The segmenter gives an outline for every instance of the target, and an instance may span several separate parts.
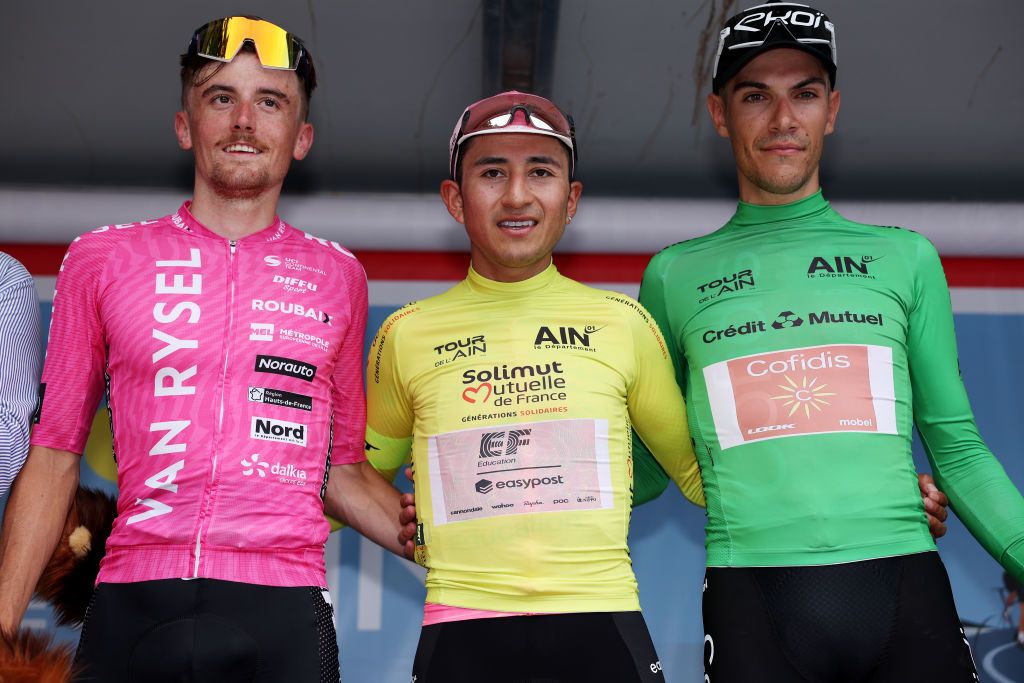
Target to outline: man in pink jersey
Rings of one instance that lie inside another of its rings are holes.
[[[396,553],[398,492],[370,467],[363,456],[365,409],[361,363],[367,307],[365,274],[354,256],[339,245],[302,232],[277,218],[277,202],[291,161],[304,159],[314,139],[307,114],[316,79],[311,57],[300,40],[271,23],[249,16],[213,20],[196,31],[182,60],[182,110],[174,118],[178,142],[196,158],[194,196],[169,217],[132,224],[105,226],[75,239],[61,267],[30,455],[10,499],[0,542],[0,632],[11,633],[18,626],[39,575],[58,538],[78,481],[79,461],[98,402],[105,392],[110,411],[120,490],[117,517],[83,629],[77,657],[84,681],[338,681],[338,652],[326,584],[323,551],[328,532],[324,509]]]

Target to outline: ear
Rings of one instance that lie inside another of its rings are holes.
[[[711,92],[707,98],[707,109],[713,124],[719,135],[724,138],[729,138],[729,133],[726,123],[725,110],[725,104],[721,97]]]
[[[840,92],[837,90],[833,90],[829,95],[829,112],[825,130],[825,134],[831,134],[835,128],[835,123],[840,106],[841,100]]]
[[[450,179],[446,179],[441,183],[440,190],[441,197],[448,211],[457,222],[461,224],[465,224],[464,217],[463,198],[459,184]]]
[[[187,112],[180,111],[175,114],[174,125],[175,131],[179,146],[182,150],[188,150],[192,148],[192,143],[191,139],[190,126]]]
[[[302,126],[298,134],[293,151],[293,158],[298,161],[304,159],[308,153],[312,145],[314,136],[314,130],[312,124],[308,122],[303,122]]]
[[[579,199],[581,195],[583,187],[582,182],[578,181],[574,181],[570,183],[566,209],[567,217],[571,220],[577,212]]]

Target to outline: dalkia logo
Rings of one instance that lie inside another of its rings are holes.
[[[562,326],[554,328],[543,326],[539,328],[534,341],[534,346],[538,348],[583,348],[593,351],[590,347],[591,341],[590,336],[604,328],[591,325],[586,325],[581,333],[576,327]]]
[[[252,416],[250,438],[271,441],[289,443],[303,446],[307,445],[307,425],[285,421]]]
[[[261,478],[266,476],[265,471],[269,466],[269,464],[260,460],[260,454],[254,454],[248,459],[243,458],[240,462],[243,468],[243,476],[250,476],[255,473]]]
[[[435,366],[443,365],[459,359],[485,353],[486,351],[486,341],[484,335],[477,335],[469,337],[447,342],[433,347],[436,354],[444,359],[436,362]]]
[[[253,454],[248,458],[244,458],[239,462],[242,466],[242,474],[247,477],[255,474],[264,479],[268,471],[282,482],[300,485],[304,485],[307,478],[305,470],[298,468],[291,464],[283,464],[277,461],[272,465],[260,459],[261,454]]]
[[[875,279],[875,276],[869,273],[869,265],[881,259],[881,257],[867,256],[862,256],[858,259],[848,256],[836,256],[828,257],[816,256],[812,260],[808,268],[807,274],[808,278],[838,278],[849,277]]]
[[[288,376],[312,382],[315,376],[317,369],[315,365],[289,358],[264,355],[257,355],[254,370],[263,373],[269,373]]]

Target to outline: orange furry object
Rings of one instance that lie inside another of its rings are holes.
[[[0,634],[0,683],[64,683],[71,680],[73,655],[71,646],[66,644],[54,645],[50,635],[37,633],[27,629],[22,629],[10,637]]]
[[[116,499],[100,490],[79,487],[65,523],[61,538],[45,568],[36,587],[36,594],[53,605],[60,625],[74,625],[82,622],[94,587],[100,561],[105,553],[105,543],[110,534],[116,513]],[[1,678],[0,683],[8,683]]]

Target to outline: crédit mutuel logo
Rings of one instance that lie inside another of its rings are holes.
[[[827,257],[815,256],[808,266],[807,275],[808,279],[835,278],[857,278],[876,279],[875,275],[870,274],[869,265],[878,261],[883,257],[871,256],[861,256],[857,258],[849,256],[833,256]]]
[[[782,331],[799,328],[806,324],[812,326],[838,324],[854,324],[880,326],[884,326],[884,317],[882,313],[861,313],[848,310],[836,311],[825,310],[808,312],[800,314],[787,310],[781,312],[768,324],[763,320],[747,320],[740,323],[735,323],[723,328],[706,330],[702,336],[704,344],[712,344],[724,340],[772,331]]]
[[[595,348],[591,348],[591,336],[605,328],[592,325],[587,325],[581,329],[570,326],[560,326],[556,327],[542,326],[537,331],[533,344],[536,349],[570,349],[596,352]]]

